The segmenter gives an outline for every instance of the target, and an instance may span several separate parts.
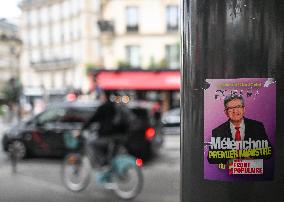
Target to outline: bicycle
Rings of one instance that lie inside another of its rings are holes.
[[[96,183],[100,184],[103,188],[114,191],[117,196],[123,199],[131,199],[136,197],[141,192],[143,185],[143,176],[141,168],[142,164],[142,159],[136,159],[128,153],[124,145],[125,145],[126,138],[119,137],[111,139],[108,145],[108,153],[109,165],[102,167],[96,164],[95,159],[91,156],[90,147],[86,146],[89,134],[80,136],[81,138],[75,136],[74,130],[73,133],[66,134],[65,136],[66,145],[73,149],[79,145],[82,148],[76,152],[71,153],[66,156],[63,162],[62,167],[61,174],[64,185],[70,190],[76,192],[84,190],[90,182],[92,171],[95,171]]]

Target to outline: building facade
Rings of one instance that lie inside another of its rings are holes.
[[[171,88],[175,85],[180,83],[178,74],[179,74],[180,63],[179,44],[180,44],[179,23],[179,0],[106,0],[101,2],[101,11],[98,17],[100,49],[102,66],[109,72],[98,72],[96,79],[97,86],[112,90],[124,91],[122,93],[139,100],[157,101],[161,103],[162,111],[166,111],[170,108],[179,106],[179,89]],[[171,87],[160,86],[156,86],[155,83],[163,80],[165,83],[169,82]],[[151,80],[147,79],[150,74],[156,74]],[[111,84],[104,85],[107,78]],[[118,69],[118,71],[110,72],[114,69]],[[110,74],[112,74],[112,79],[109,79]]]
[[[1,73],[0,80],[0,99],[3,98],[3,88],[4,90],[6,84],[10,79],[15,78],[19,78],[20,73],[19,62],[21,47],[22,44],[20,39],[18,35],[18,31],[17,27],[13,24],[4,19],[0,19],[0,69]]]
[[[124,69],[122,68],[134,69],[138,68],[147,69],[165,68],[175,69],[179,68],[179,0],[75,0],[23,0],[20,5],[22,12],[22,17],[21,30],[23,42],[23,48],[21,64],[22,72],[21,79],[25,87],[39,87],[48,90],[53,90],[67,88],[71,87],[78,88],[88,91],[88,80],[85,72],[90,68],[111,69]]]
[[[38,87],[43,88],[48,91],[72,88],[86,88],[87,84],[86,73],[86,68],[89,64],[93,64],[97,63],[98,57],[96,49],[98,41],[98,36],[95,24],[97,14],[99,7],[96,1],[88,0],[26,0],[21,2],[20,7],[22,11],[22,17],[21,30],[23,42],[24,42],[22,60],[22,81],[25,87]]]
[[[123,0],[105,0],[101,6],[101,14],[99,19],[100,37],[103,66],[112,69],[112,68],[121,67],[149,69],[153,69],[162,67],[166,68],[175,69],[179,68],[179,0]]]

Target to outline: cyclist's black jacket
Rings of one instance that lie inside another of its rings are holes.
[[[98,135],[103,137],[112,135],[120,133],[125,133],[127,130],[127,126],[125,126],[114,124],[114,119],[118,112],[119,114],[121,110],[118,110],[119,105],[118,107],[114,102],[108,101],[107,101],[99,107],[98,108],[90,119],[83,125],[82,130],[88,129],[92,123],[97,122],[99,125]],[[124,115],[122,116],[126,116],[128,115]]]

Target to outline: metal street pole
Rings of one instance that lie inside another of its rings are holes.
[[[284,179],[284,90],[284,1],[277,0],[182,0],[182,18],[182,80],[181,103],[182,111],[181,120],[181,202],[209,202],[254,201],[258,202],[277,201],[284,201],[283,191]],[[222,122],[235,125],[229,114],[236,112],[256,121],[247,122],[245,118],[240,119],[244,125],[243,136],[240,142],[244,142],[245,146],[236,147],[240,140],[234,139],[234,127],[221,131]],[[223,103],[226,97],[239,95],[245,100],[244,105],[230,106]],[[258,146],[258,140],[264,141],[264,145]],[[255,129],[261,126],[261,130]]]

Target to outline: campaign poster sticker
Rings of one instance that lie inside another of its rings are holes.
[[[240,78],[238,79],[207,79],[208,88],[204,90],[204,179],[208,180],[231,181],[260,181],[273,180],[275,148],[276,116],[276,81],[272,78]]]

